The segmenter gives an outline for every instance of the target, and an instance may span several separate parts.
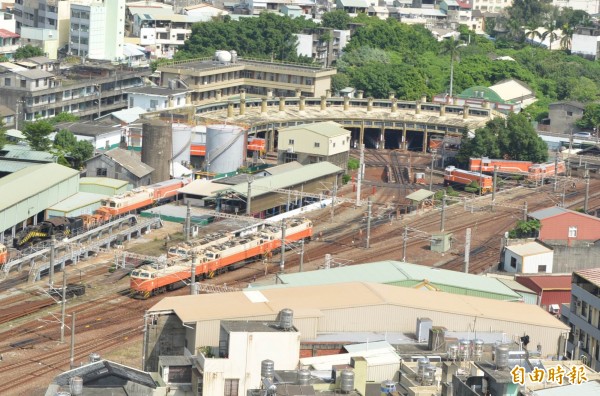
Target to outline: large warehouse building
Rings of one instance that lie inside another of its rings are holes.
[[[45,210],[50,207],[77,193],[79,188],[79,171],[54,163],[31,166],[11,174],[0,179],[0,205],[0,243],[4,243],[5,238],[13,238],[17,230],[28,223],[33,224],[43,220]]]
[[[560,338],[568,334],[570,328],[537,306],[438,292],[432,292],[379,284],[354,282],[313,286],[174,297],[166,297],[147,311],[144,345],[144,370],[156,371],[159,356],[196,355],[198,348],[208,346],[219,347],[220,324],[221,320],[276,320],[280,311],[286,307],[294,311],[294,327],[301,333],[301,341],[312,340],[325,333],[376,332],[391,332],[414,333],[418,318],[429,317],[434,326],[445,326],[449,331],[471,332],[502,332],[512,340],[528,334],[531,345],[539,345],[544,355],[557,355]]]

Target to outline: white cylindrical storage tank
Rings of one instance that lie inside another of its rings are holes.
[[[219,50],[215,52],[215,60],[219,61],[220,62],[231,62],[232,58],[232,54],[229,51]]]
[[[207,166],[207,171],[214,173],[225,173],[235,171],[244,164],[245,154],[245,132],[240,126],[219,124],[221,125],[212,125],[207,127],[206,140],[206,155],[205,159]]]
[[[188,125],[182,124],[173,124],[172,131],[173,134],[172,139],[172,158],[175,163],[184,164],[188,164],[190,161],[190,151],[192,139],[192,127]]]
[[[354,372],[350,370],[342,370],[341,375],[340,388],[342,392],[346,392],[348,393],[353,391],[354,389]]]
[[[423,377],[425,368],[430,363],[428,358],[425,357],[423,358],[418,359],[417,364],[417,370],[416,377],[419,382]]]
[[[206,126],[200,125],[193,127],[192,132],[192,144],[202,144],[202,145],[206,144]]]
[[[81,377],[75,376],[70,379],[70,393],[74,396],[81,396],[83,393],[83,380]]]

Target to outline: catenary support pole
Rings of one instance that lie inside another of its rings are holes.
[[[492,198],[492,212],[494,211],[495,199],[496,199],[497,179],[497,165],[494,165],[493,179]]]
[[[301,244],[300,257],[299,268],[299,272],[303,272],[304,256],[304,252],[305,243],[304,239],[301,239]]]
[[[367,223],[366,244],[366,248],[369,249],[370,247],[370,238],[371,228],[372,208],[372,200],[370,196],[368,199],[368,204]]]
[[[405,225],[403,235],[403,254],[402,261],[405,262],[406,260],[406,254],[408,235],[408,229]]]
[[[465,273],[469,273],[469,265],[470,255],[471,235],[471,228],[467,228],[466,230],[465,245],[465,250],[464,257],[465,255],[464,267],[464,271]]]
[[[66,309],[66,295],[67,281],[66,268],[63,268],[63,281],[62,290],[61,321],[60,342],[64,344],[65,331]]]
[[[281,223],[281,244],[280,265],[280,273],[284,273],[285,263],[285,243],[286,231],[286,227],[285,218]]]
[[[444,194],[442,197],[441,217],[440,227],[440,231],[444,231],[445,227],[445,220],[446,200],[446,192],[444,189]]]
[[[190,284],[190,294],[192,295],[196,294],[196,284],[195,286],[196,277],[195,279],[196,270],[197,252],[193,251],[192,254],[191,259],[191,263]]]
[[[50,244],[50,257],[49,278],[49,283],[50,287],[53,287],[54,282],[54,278],[55,258],[56,254],[55,250],[56,246],[56,240],[54,236],[53,235]]]
[[[360,206],[362,205],[361,200],[361,192],[363,172],[364,160],[364,151],[365,145],[361,143],[360,148],[360,155],[359,166],[357,174],[357,187],[356,206]]]
[[[589,189],[590,181],[589,170],[586,169],[584,178],[585,184],[585,192],[584,207],[584,211],[587,215],[588,212],[589,196]]]
[[[70,368],[73,369],[74,367],[74,362],[75,354],[74,356],[75,342],[75,330],[76,314],[74,311],[72,314],[71,336],[70,355]]]

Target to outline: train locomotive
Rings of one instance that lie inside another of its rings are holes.
[[[165,203],[175,198],[178,193],[178,189],[188,184],[189,179],[173,179],[151,185],[138,188],[102,201],[101,206],[91,215],[87,214],[74,217],[53,217],[34,225],[28,226],[19,232],[13,240],[13,247],[17,249],[24,249],[38,242],[52,238],[60,239],[80,234],[106,223],[119,216],[135,212],[141,209]],[[8,252],[4,256],[4,264],[8,261]],[[3,264],[3,254],[0,252],[0,264]]]
[[[493,180],[491,176],[483,174],[479,172],[473,172],[460,169],[453,166],[449,166],[445,169],[444,176],[444,183],[446,186],[454,183],[467,186],[473,182],[475,182],[480,185],[480,189],[483,194],[491,192],[493,188]]]
[[[564,161],[551,162],[538,164],[530,161],[522,161],[498,159],[491,159],[485,158],[470,158],[469,163],[469,171],[476,172],[484,172],[489,173],[494,172],[495,168],[499,172],[503,173],[520,174],[525,174],[528,180],[540,180],[544,178],[549,178],[557,174],[564,173],[566,169]]]
[[[216,239],[210,239],[199,249],[194,250],[196,258],[195,279],[210,278],[220,273],[233,270],[241,267],[248,263],[267,256],[270,252],[281,247],[281,228],[271,225],[266,225],[256,232],[242,236],[234,236],[221,243],[213,243]],[[130,290],[133,297],[144,298],[181,287],[191,278],[191,261],[184,265],[179,264],[168,266],[146,265],[132,271],[130,279]],[[312,236],[312,222],[307,219],[286,219],[286,243],[303,239],[310,240]]]

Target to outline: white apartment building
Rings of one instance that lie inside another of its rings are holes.
[[[600,59],[599,55],[600,49],[600,26],[578,26],[573,35],[571,45],[571,53],[574,55],[578,55],[591,60],[595,60]]]
[[[486,12],[492,12],[497,13],[512,5],[512,0],[472,0],[473,3],[472,8],[474,10],[480,10]]]
[[[595,14],[600,13],[600,2],[593,0],[553,0],[552,3],[554,6],[562,8],[571,8],[574,10],[581,10],[586,12],[591,15]]]
[[[71,54],[95,60],[121,60],[123,56],[124,35],[125,27],[125,0],[80,0],[71,4],[70,13],[70,32],[69,47]]]

